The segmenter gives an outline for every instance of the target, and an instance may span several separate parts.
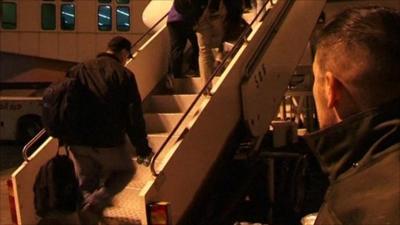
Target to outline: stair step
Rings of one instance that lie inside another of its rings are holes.
[[[203,81],[201,78],[197,77],[195,78],[191,78],[177,79],[173,79],[173,84],[174,88],[173,89],[173,93],[178,94],[184,94],[186,93],[191,94],[195,94],[199,92],[203,86]]]
[[[148,134],[155,133],[167,133],[171,131],[176,125],[180,118],[182,117],[183,113],[146,113],[145,112],[144,117],[146,124],[146,129]]]
[[[161,146],[167,138],[169,134],[170,133],[151,133],[153,134],[148,134],[148,138],[149,144],[155,153],[156,152],[157,152]]]
[[[154,95],[149,98],[144,105],[144,111],[150,113],[182,113],[186,111],[197,95],[193,94],[183,94],[181,95]]]
[[[202,78],[198,77],[194,77],[190,78],[185,78],[173,79],[173,90],[170,90],[165,87],[165,85],[161,85],[158,90],[157,94],[195,94],[200,92],[204,85],[204,82]],[[215,77],[212,82],[215,83],[218,79],[218,77]]]

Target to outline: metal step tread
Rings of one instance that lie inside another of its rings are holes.
[[[125,189],[114,198],[113,202],[113,206],[105,210],[104,215],[107,224],[145,224],[141,220],[146,217],[146,212],[144,200],[144,197],[139,195],[140,192],[147,182],[152,180],[154,178],[151,173],[149,168],[141,165],[136,165],[137,169],[135,176]]]
[[[181,113],[187,110],[187,109],[191,103],[192,103],[196,96],[196,94],[155,94],[150,97],[144,104],[143,108],[145,113]]]
[[[146,129],[148,133],[156,133],[169,132],[174,128],[181,117],[182,117],[183,113],[146,113],[145,112],[144,117],[146,124]]]
[[[136,165],[137,170],[134,177],[124,190],[115,197],[113,202],[113,206],[109,208],[108,207],[104,213],[106,224],[146,224],[146,206],[144,196],[140,196],[140,192],[149,182],[154,181],[155,177],[151,173],[150,168],[142,165]],[[147,112],[144,115],[146,122],[154,121],[158,121],[167,125],[173,121],[177,121],[183,114],[182,112],[178,113]],[[177,149],[181,141],[178,136],[173,136],[171,142],[163,152],[159,156],[156,162],[156,170],[163,168],[169,159]],[[169,136],[169,132],[160,131],[162,132],[148,132],[148,139],[154,139],[154,141],[165,139]],[[196,95],[189,94],[185,96],[188,96],[192,102]],[[193,78],[190,82],[200,82],[200,78]],[[167,95],[159,98],[168,98],[168,95]],[[199,107],[199,104],[196,104],[195,109]],[[177,80],[178,83],[186,81]],[[154,149],[154,151],[158,151],[160,149]],[[181,134],[178,130],[177,135]],[[151,126],[151,124],[146,124],[147,126]],[[133,159],[135,164],[137,160]],[[186,125],[181,128],[184,129]],[[154,96],[160,96],[159,94]]]

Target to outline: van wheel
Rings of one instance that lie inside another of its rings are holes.
[[[21,144],[25,144],[31,140],[42,128],[42,124],[41,119],[39,116],[35,115],[27,115],[22,117],[18,120],[17,129],[17,136],[16,134],[17,141],[21,143]]]

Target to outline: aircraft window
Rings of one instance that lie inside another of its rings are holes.
[[[41,22],[41,26],[43,30],[54,30],[56,27],[56,17],[55,8],[56,10],[55,4],[51,4],[45,3],[47,4],[42,4],[41,9],[41,17],[42,21]]]
[[[130,27],[130,11],[129,7],[125,6],[118,6],[116,12],[117,26],[117,30],[120,31],[129,31]]]
[[[61,29],[66,30],[74,30],[75,28],[75,5],[73,4],[62,4],[61,7]]]
[[[129,0],[116,0],[118,4],[128,4],[129,2]]]
[[[98,0],[99,3],[110,3],[112,1],[110,0]]]
[[[1,27],[4,29],[16,29],[17,22],[16,19],[16,3],[12,2],[2,2],[1,5],[2,8],[1,13],[1,23],[2,23]]]
[[[112,6],[106,5],[102,5],[98,7],[98,29],[101,31],[110,31],[112,27],[111,7]]]

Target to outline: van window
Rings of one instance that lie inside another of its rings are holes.
[[[111,7],[112,6],[106,5],[100,5],[98,8],[98,30],[103,31],[110,31],[112,27]]]
[[[117,29],[119,31],[129,31],[130,27],[130,10],[128,6],[118,6],[116,11]]]
[[[2,2],[1,5],[2,8],[1,13],[1,27],[4,29],[16,29],[17,24],[16,7],[16,3],[12,2]]]
[[[66,30],[74,30],[75,28],[75,5],[73,4],[62,4],[61,7],[61,29]]]
[[[120,4],[128,4],[129,2],[129,0],[117,0],[117,3]]]
[[[41,26],[43,30],[55,30],[56,26],[56,23],[55,4],[51,4],[47,3],[41,5]]]

